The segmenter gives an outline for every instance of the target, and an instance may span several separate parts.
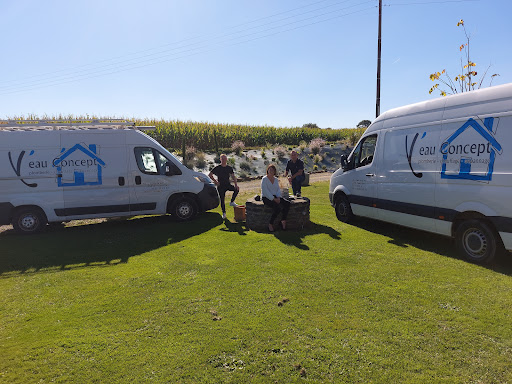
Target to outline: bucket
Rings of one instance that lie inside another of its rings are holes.
[[[246,209],[245,205],[239,205],[234,207],[234,217],[235,221],[244,221],[246,218]]]

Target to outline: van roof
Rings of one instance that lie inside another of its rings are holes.
[[[463,108],[472,104],[477,105],[481,105],[496,101],[507,101],[506,108],[512,111],[512,83],[506,84],[468,92],[438,98],[408,105],[389,110],[380,115],[370,126],[367,130],[367,133],[381,128],[384,126],[394,126],[394,124],[385,124],[391,120],[399,119],[403,121],[418,123],[425,121],[432,120],[432,113],[438,113],[441,117],[447,109],[455,110],[454,113],[450,113],[450,118],[454,118],[467,116],[467,111]],[[477,112],[481,114],[500,112],[506,112],[507,110],[503,110],[495,111],[491,109],[488,110],[484,107]],[[455,112],[459,108],[461,113]],[[500,102],[500,109],[503,105]]]
[[[69,130],[104,129],[135,129],[142,130],[153,129],[156,127],[135,126],[135,123],[122,119],[92,119],[70,120],[46,120],[0,120],[0,131],[5,130],[13,131],[40,130],[58,130],[62,129]]]

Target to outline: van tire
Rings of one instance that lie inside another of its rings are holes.
[[[189,198],[185,197],[179,199],[173,203],[170,214],[180,221],[186,221],[192,219],[196,215],[198,211],[198,207],[195,201]]]
[[[498,239],[494,230],[486,223],[480,220],[468,220],[461,223],[456,230],[456,246],[461,256],[473,263],[484,264],[490,263],[494,258],[496,254],[500,249],[501,243]]]
[[[338,219],[339,220],[345,223],[349,222],[353,219],[353,215],[350,204],[346,195],[342,194],[340,196],[336,198],[335,203],[335,209],[336,215]]]
[[[14,230],[20,234],[31,234],[39,232],[45,227],[47,221],[44,212],[40,208],[36,207],[24,207],[18,209],[14,211],[12,222]]]

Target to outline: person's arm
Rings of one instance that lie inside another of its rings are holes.
[[[230,174],[231,178],[233,181],[235,188],[236,189],[238,190],[239,188],[237,184],[237,179],[234,173],[234,172]]]
[[[208,176],[214,183],[215,185],[219,185],[219,184],[218,180],[214,177],[213,178],[214,174],[214,173],[210,171],[209,175]]]

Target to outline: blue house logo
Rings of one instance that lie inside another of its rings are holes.
[[[86,148],[80,144],[76,144],[71,148],[67,150],[64,147],[61,152],[63,152],[60,157],[54,159],[53,164],[57,170],[57,180],[58,186],[66,187],[71,186],[102,185],[102,168],[106,165],[104,161],[96,155],[97,150],[96,145],[92,144]],[[72,180],[71,182],[63,180],[63,174],[73,172]]]
[[[493,126],[497,127],[498,123],[498,119],[490,117],[484,119],[484,128],[475,120],[471,118],[452,134],[446,140],[441,146],[441,153],[443,154],[441,178],[448,179],[462,179],[480,181],[490,181],[492,177],[496,155],[502,153],[502,147],[494,137]],[[470,136],[469,133],[472,128],[478,135],[479,140],[461,140],[464,135]]]

